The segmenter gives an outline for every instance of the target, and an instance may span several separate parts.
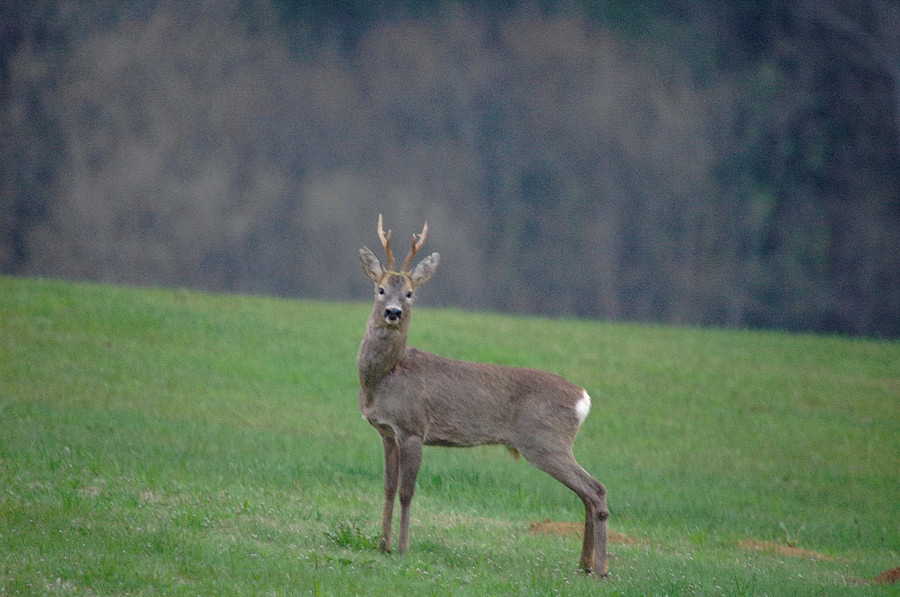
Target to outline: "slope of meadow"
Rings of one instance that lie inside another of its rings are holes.
[[[381,496],[381,446],[377,434],[357,413],[355,354],[370,306],[203,294],[178,290],[134,289],[0,277],[0,594],[416,594],[794,594],[889,594],[897,586],[862,582],[900,565],[900,344],[895,342],[513,317],[418,308],[410,341],[421,348],[458,358],[546,368],[590,389],[594,406],[574,447],[579,461],[608,486],[612,514],[611,579],[600,582],[577,573],[581,504],[570,491],[500,448],[426,449],[413,510],[410,554],[401,558],[376,552]]]

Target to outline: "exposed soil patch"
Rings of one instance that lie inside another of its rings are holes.
[[[744,549],[777,553],[784,556],[817,560],[834,561],[832,557],[822,553],[793,546],[785,545],[767,541],[754,540],[748,539],[740,542],[740,547]]]
[[[568,535],[582,537],[583,533],[583,524],[571,522],[557,522],[546,519],[541,522],[534,522],[529,525],[530,531],[535,534]],[[637,544],[638,540],[625,534],[609,530],[607,532],[607,538],[610,543],[627,544]]]
[[[895,584],[900,582],[900,567],[890,569],[883,572],[877,576],[871,579],[861,581],[857,584]]]

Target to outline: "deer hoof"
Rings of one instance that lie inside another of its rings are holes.
[[[584,574],[588,576],[593,576],[599,579],[609,579],[609,572],[595,573],[593,568],[587,567],[582,567],[581,569]]]

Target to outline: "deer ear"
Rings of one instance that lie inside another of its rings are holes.
[[[367,276],[377,284],[381,281],[384,275],[384,270],[379,260],[371,250],[366,247],[362,247],[359,251],[360,258],[362,263],[363,269]]]
[[[439,254],[434,252],[419,263],[409,275],[414,286],[418,286],[428,281],[435,272],[439,262]]]

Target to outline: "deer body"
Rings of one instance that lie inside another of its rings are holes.
[[[440,257],[434,252],[409,273],[408,269],[425,236],[426,226],[400,272],[393,271],[393,257],[390,250],[390,232],[385,236],[379,218],[379,234],[389,259],[386,269],[368,248],[359,250],[365,272],[376,284],[376,299],[358,355],[360,384],[359,407],[364,417],[380,432],[385,452],[384,503],[380,549],[390,552],[393,509],[396,493],[400,494],[401,520],[398,550],[402,553],[408,548],[409,510],[424,445],[463,447],[491,444],[506,445],[574,491],[586,505],[585,530],[581,561],[582,568],[606,576],[606,489],[578,465],[571,451],[575,436],[591,405],[587,391],[556,375],[539,370],[453,360],[406,346],[414,290],[432,276]]]
[[[362,392],[361,410],[368,421],[422,437],[423,445],[456,447],[501,444],[518,450],[543,431],[573,441],[582,419],[576,407],[582,401],[589,401],[584,390],[555,375],[542,371],[452,360],[413,348],[407,348],[402,359],[394,364],[371,390]],[[547,387],[555,390],[548,394]]]

